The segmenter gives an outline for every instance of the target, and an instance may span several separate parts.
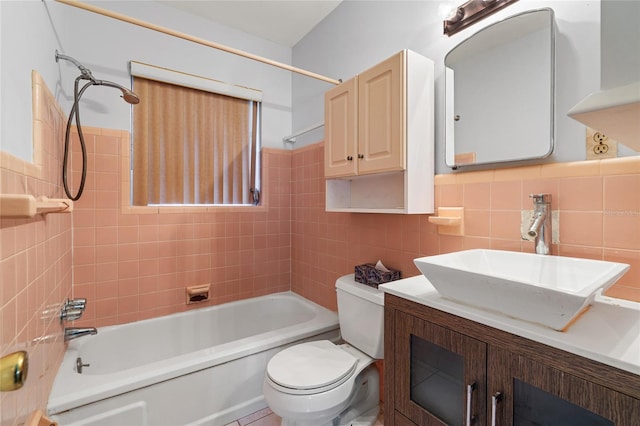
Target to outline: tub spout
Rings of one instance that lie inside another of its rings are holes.
[[[83,328],[73,327],[69,327],[64,329],[64,341],[68,341],[74,339],[87,335],[93,335],[97,334],[97,329],[94,327]]]

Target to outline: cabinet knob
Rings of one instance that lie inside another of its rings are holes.
[[[364,155],[362,154],[358,154],[358,158],[361,159],[365,158],[364,157]]]
[[[351,156],[347,156],[347,158],[345,158],[349,161],[352,161],[353,159],[353,157]]]

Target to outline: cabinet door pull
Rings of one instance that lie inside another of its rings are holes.
[[[502,394],[501,392],[497,392],[491,397],[492,403],[491,424],[491,426],[496,426],[497,409],[497,405],[502,399]]]
[[[353,159],[353,157],[351,156],[347,156],[347,158],[345,158],[349,161],[352,161]]]
[[[358,158],[361,159],[365,158],[364,157],[364,155],[362,154],[358,154]]]
[[[476,384],[475,381],[472,385],[467,385],[467,407],[466,414],[466,426],[471,426],[473,419],[472,412],[471,414],[472,408],[472,396],[473,392],[476,388]]]

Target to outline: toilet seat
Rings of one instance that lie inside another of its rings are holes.
[[[328,391],[340,385],[349,379],[355,373],[358,363],[358,359],[349,353],[327,340],[321,340],[299,344],[285,349],[272,357],[267,366],[267,378],[273,386],[282,392],[301,395],[312,394]]]

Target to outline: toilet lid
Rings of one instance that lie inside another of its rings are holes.
[[[273,356],[267,366],[267,374],[274,383],[287,388],[298,390],[307,390],[316,389],[323,392],[340,384],[354,372],[357,366],[357,359],[353,356],[327,340],[303,343],[287,348]]]

